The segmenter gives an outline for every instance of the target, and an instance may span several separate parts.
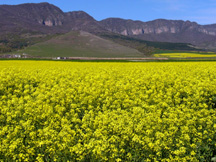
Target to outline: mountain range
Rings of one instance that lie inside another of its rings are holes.
[[[183,49],[181,50],[193,50],[197,49],[216,50],[216,24],[206,25],[201,25],[195,22],[176,20],[171,20],[159,19],[147,22],[128,20],[117,18],[108,18],[101,21],[97,21],[93,17],[82,11],[64,12],[54,5],[47,3],[27,3],[29,4],[11,5],[0,5],[0,50],[2,47],[2,52],[13,49],[17,49],[44,41],[48,41],[54,37],[68,33],[72,31],[83,31],[95,36],[100,37],[100,39],[105,39],[126,47],[135,49],[143,53],[148,53],[145,51],[150,51],[150,53],[156,49],[175,50]]]

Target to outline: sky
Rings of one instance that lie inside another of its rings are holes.
[[[8,4],[12,5],[24,3],[32,3],[47,2],[55,5],[65,12],[72,11],[77,11],[81,10],[86,12],[92,16],[97,20],[100,20],[111,17],[115,17],[127,19],[146,21],[150,21],[156,19],[163,18],[161,19],[180,20],[185,20],[194,21],[202,25],[207,24],[216,24],[216,0],[0,0],[0,4]]]

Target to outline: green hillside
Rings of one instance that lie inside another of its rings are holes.
[[[103,38],[107,39],[122,45],[130,47],[136,49],[142,53],[143,53],[148,56],[152,56],[153,53],[158,53],[158,51],[168,50],[173,51],[173,50],[184,51],[199,51],[202,49],[197,49],[191,46],[193,45],[186,43],[177,43],[161,42],[157,42],[147,41],[131,37],[117,34],[109,33],[100,33],[99,36]]]
[[[32,56],[47,57],[56,57],[60,56],[65,57],[142,57],[145,55],[144,54],[135,49],[121,45],[117,43],[115,43],[109,40],[104,39],[89,33],[82,31],[73,31],[66,34],[59,36],[53,38],[47,41],[38,43],[17,52],[20,53],[24,53],[28,54]]]

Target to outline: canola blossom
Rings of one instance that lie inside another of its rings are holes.
[[[216,53],[210,52],[206,52],[208,53],[168,53],[154,54],[154,57],[163,57],[178,58],[214,58],[216,57]]]
[[[105,161],[117,162],[124,161],[194,161],[211,161],[216,155],[216,62],[162,63],[86,63],[43,61],[0,61],[0,161]]]

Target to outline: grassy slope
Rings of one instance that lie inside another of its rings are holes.
[[[17,53],[25,53],[29,54],[33,56],[54,57],[60,56],[69,57],[123,57],[142,57],[145,55],[135,49],[121,45],[118,44],[111,41],[107,40],[86,32],[81,31],[81,32],[76,31],[72,31],[72,32],[56,37],[44,42],[38,43],[32,46],[28,47],[23,50],[21,50]]]
[[[35,44],[39,42],[43,42],[55,37],[59,35],[60,34],[43,34],[35,32],[21,31],[23,32],[17,33],[11,33],[0,35],[0,54],[12,52],[13,53],[18,50],[22,49],[28,46]]]
[[[131,37],[124,36],[122,35],[114,34],[108,33],[110,34],[104,33],[103,35],[103,33],[99,35],[104,38],[105,38],[117,43],[136,49],[141,52],[147,55],[152,56],[152,53],[157,53],[163,51],[171,51],[175,50],[180,51],[198,51],[201,49],[197,49],[193,47],[189,44],[185,43],[178,43],[160,42],[155,42],[147,41]]]

